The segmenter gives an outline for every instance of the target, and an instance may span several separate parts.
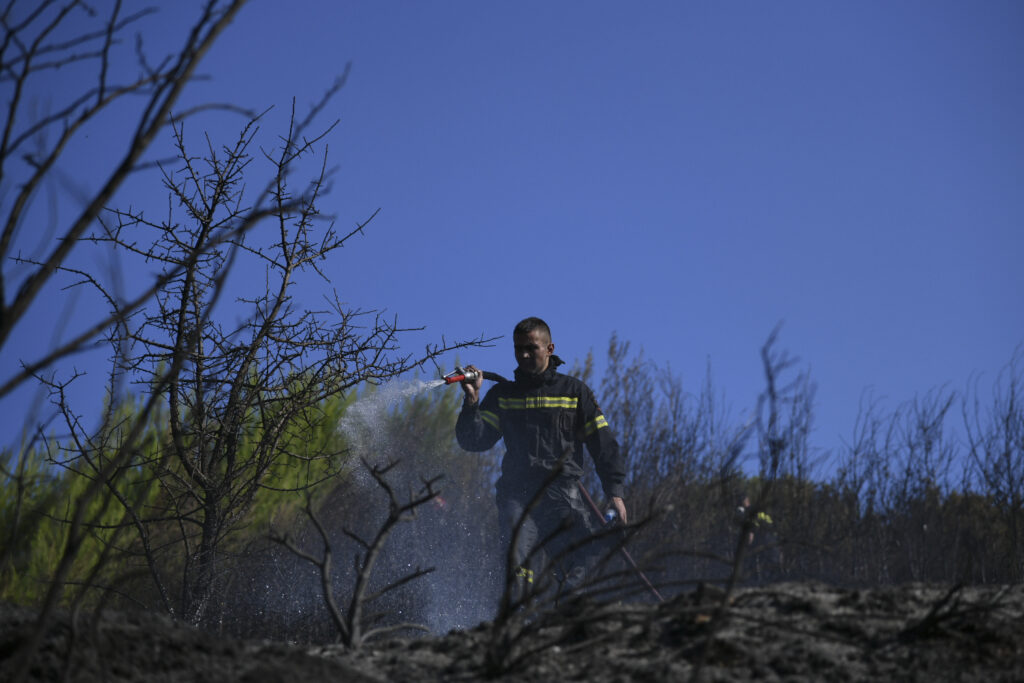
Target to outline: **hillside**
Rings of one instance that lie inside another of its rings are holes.
[[[97,626],[84,616],[78,620],[69,681],[334,681],[505,680],[528,681],[583,680],[594,682],[653,680],[689,680],[698,666],[701,681],[782,680],[905,680],[1012,681],[1024,676],[1024,586],[952,589],[918,585],[865,589],[841,589],[814,583],[790,583],[737,590],[721,615],[715,614],[722,597],[716,588],[702,588],[661,605],[617,604],[578,604],[529,625],[507,625],[503,630],[490,623],[440,636],[372,643],[353,653],[338,646],[221,639],[153,615],[107,613]],[[66,652],[72,634],[66,614],[49,631],[44,647],[27,680],[58,681],[67,663]],[[0,615],[0,678],[8,679],[21,636],[31,621],[30,611],[7,606]]]

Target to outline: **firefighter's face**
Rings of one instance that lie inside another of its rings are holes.
[[[519,368],[525,372],[532,374],[538,374],[546,370],[551,356],[554,350],[554,345],[548,336],[539,330],[534,330],[527,334],[517,334],[513,336],[515,355]]]

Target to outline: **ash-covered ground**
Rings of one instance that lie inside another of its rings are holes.
[[[66,613],[54,620],[26,681],[118,681],[448,681],[508,680],[523,681],[734,681],[757,680],[812,681],[1024,681],[1024,587],[931,587],[916,585],[862,589],[837,588],[815,583],[785,583],[736,590],[726,603],[713,587],[685,593],[661,605],[577,603],[529,623],[483,624],[472,629],[442,635],[368,643],[355,652],[336,645],[307,645],[223,638],[147,614],[106,613],[98,622],[82,614],[73,628]],[[0,679],[8,681],[33,615],[29,610],[7,606],[0,613]]]

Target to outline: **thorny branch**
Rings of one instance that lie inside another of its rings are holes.
[[[296,555],[318,567],[322,593],[333,622],[338,630],[340,642],[350,648],[357,648],[370,639],[396,631],[410,629],[428,630],[419,624],[403,623],[366,629],[364,612],[366,605],[388,593],[431,572],[433,568],[423,569],[419,568],[371,592],[370,587],[375,566],[390,535],[398,525],[414,518],[417,508],[435,499],[439,494],[435,487],[441,477],[424,480],[421,490],[402,501],[385,476],[398,463],[394,462],[384,465],[372,465],[364,459],[362,463],[376,483],[388,495],[388,513],[373,538],[368,540],[348,529],[343,529],[344,534],[358,544],[362,551],[353,556],[356,578],[346,611],[343,615],[337,604],[332,579],[333,550],[329,535],[313,508],[308,494],[304,512],[313,524],[321,540],[322,550],[318,556],[302,549],[286,534],[271,531],[271,539],[283,545]]]
[[[83,208],[58,234],[45,258],[18,260],[31,268],[27,276],[15,285],[6,269],[0,271],[0,350],[28,311],[33,307],[40,292],[65,262],[171,118],[172,110],[205,54],[244,4],[244,0],[208,0],[180,51],[144,77],[126,85],[114,85],[109,81],[113,50],[126,30],[151,12],[145,9],[121,18],[119,2],[115,2],[100,29],[78,29],[79,13],[92,11],[85,3],[73,0],[58,7],[54,0],[40,3],[19,21],[15,17],[21,4],[12,0],[1,18],[5,30],[0,52],[0,78],[12,82],[13,92],[6,106],[6,120],[0,141],[0,183],[6,180],[13,171],[27,174],[10,202],[4,202],[6,214],[0,218],[0,264],[11,258],[17,232],[33,209],[41,188],[56,177],[58,163],[86,124],[101,118],[118,101],[128,96],[143,96],[139,117],[128,135],[119,160],[99,183],[99,188],[82,202]],[[70,96],[70,101],[53,113],[34,120],[23,99],[49,71],[72,63],[97,61],[94,85]],[[0,398],[57,360],[80,349],[105,329],[145,303],[160,287],[149,287],[122,306],[122,310],[72,336],[72,341],[24,363],[24,370],[0,381]],[[55,140],[32,154],[22,150],[30,140],[44,140],[46,132],[55,135]],[[76,52],[78,46],[96,44],[95,50]],[[53,36],[69,31],[73,37],[53,40]]]

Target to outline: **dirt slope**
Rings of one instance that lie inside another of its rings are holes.
[[[792,681],[1024,681],[1024,587],[972,587],[960,589],[912,586],[851,590],[804,582],[738,590],[725,610],[719,610],[721,594],[711,588],[686,594],[662,605],[578,604],[530,624],[483,625],[471,630],[419,639],[372,643],[353,653],[337,645],[317,646],[226,639],[182,626],[162,617],[143,614],[107,614],[97,627],[83,617],[74,633],[65,614],[54,623],[29,675],[31,681],[59,681],[66,668],[69,681],[402,681],[445,680],[586,681],[593,682],[690,680],[699,667],[701,681],[781,680]],[[12,665],[33,615],[29,611],[8,606],[0,609],[0,680],[9,680]],[[70,640],[76,642],[70,664],[66,655]]]

